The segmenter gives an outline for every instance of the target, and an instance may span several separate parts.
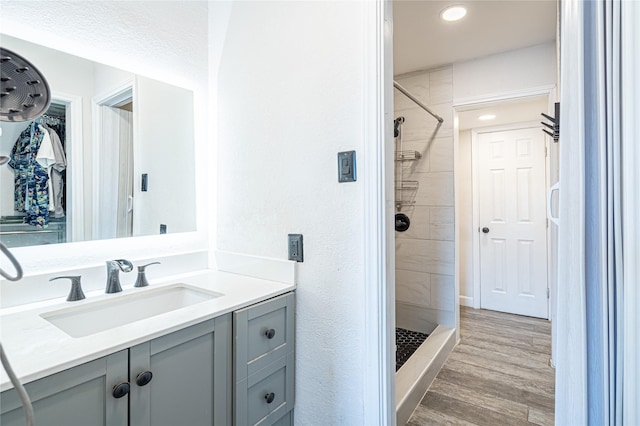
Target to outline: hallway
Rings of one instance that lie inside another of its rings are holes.
[[[549,367],[551,348],[551,323],[544,320],[491,311],[461,307],[461,341],[451,354],[407,424],[414,425],[554,425],[554,405],[555,371]]]

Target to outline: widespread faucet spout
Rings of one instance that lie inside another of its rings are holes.
[[[114,260],[106,261],[107,273],[107,280],[105,293],[116,293],[122,291],[119,278],[119,271],[128,272],[133,271],[133,265],[130,261],[123,259],[116,259]]]

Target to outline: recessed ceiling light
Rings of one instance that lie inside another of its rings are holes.
[[[492,114],[486,114],[478,117],[478,119],[484,121],[488,120],[492,120],[496,118],[496,115]]]
[[[455,5],[457,6],[452,6],[448,7],[442,11],[440,15],[443,20],[448,21],[456,21],[462,19],[466,15],[467,11],[463,6]]]

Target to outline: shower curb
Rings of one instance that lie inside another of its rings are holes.
[[[396,413],[397,425],[405,425],[417,407],[456,344],[455,329],[438,325],[425,341],[396,373]]]

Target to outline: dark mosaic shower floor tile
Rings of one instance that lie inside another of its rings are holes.
[[[400,328],[396,328],[396,370],[397,372],[409,358],[427,338],[429,334],[426,334],[409,330]]]

